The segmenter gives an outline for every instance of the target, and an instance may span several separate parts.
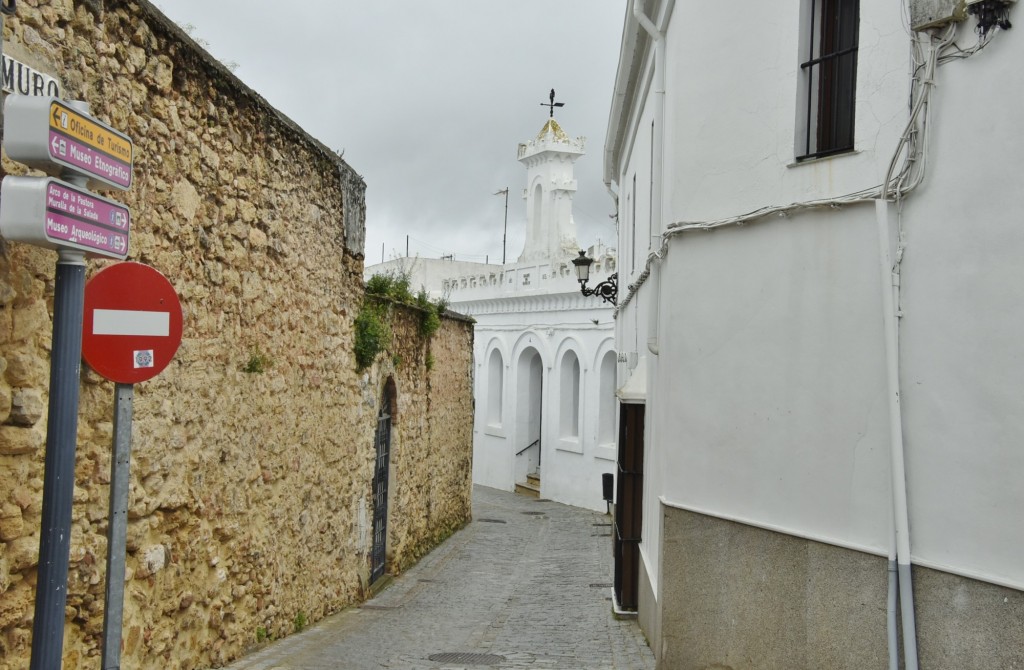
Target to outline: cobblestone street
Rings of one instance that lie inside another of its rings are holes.
[[[610,516],[482,487],[473,488],[474,520],[369,602],[325,619],[301,633],[273,643],[229,666],[233,670],[410,669],[533,668],[635,670],[654,669],[654,661],[635,620],[617,620],[612,616]]]

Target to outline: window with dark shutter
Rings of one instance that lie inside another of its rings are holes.
[[[801,63],[801,70],[804,81],[801,88],[805,109],[801,110],[806,120],[802,128],[802,136],[797,139],[797,159],[802,160],[851,151],[854,147],[856,77],[858,49],[859,0],[805,0],[809,19],[805,24],[809,33],[806,45],[807,60]]]

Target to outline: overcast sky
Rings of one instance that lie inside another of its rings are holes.
[[[190,32],[222,61],[237,64],[234,74],[320,141],[339,152],[367,182],[366,264],[399,254],[404,255],[407,234],[411,253],[431,257],[454,253],[457,259],[501,262],[504,197],[491,194],[509,186],[507,258],[511,263],[523,249],[525,220],[525,168],[516,160],[518,143],[534,138],[548,118],[546,103],[551,87],[564,105],[554,116],[570,137],[586,136],[586,153],[576,164],[578,191],[573,202],[580,248],[600,240],[614,245],[613,203],[602,182],[602,155],[625,9],[625,0],[329,0],[156,0],[155,4],[177,24],[191,24]]]

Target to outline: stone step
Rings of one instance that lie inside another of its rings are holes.
[[[532,485],[537,487],[539,490],[540,482],[540,477],[539,473],[533,473],[527,475],[527,482]]]
[[[533,497],[539,498],[540,494],[540,490],[539,481],[535,484],[529,481],[525,482],[516,482],[515,489],[516,493]]]

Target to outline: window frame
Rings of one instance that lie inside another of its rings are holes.
[[[807,58],[800,63],[802,82],[799,103],[804,106],[801,111],[805,116],[799,130],[797,156],[797,162],[855,151],[857,61],[859,48],[860,0],[805,0],[806,20],[803,31],[807,41],[802,44],[801,51]]]

